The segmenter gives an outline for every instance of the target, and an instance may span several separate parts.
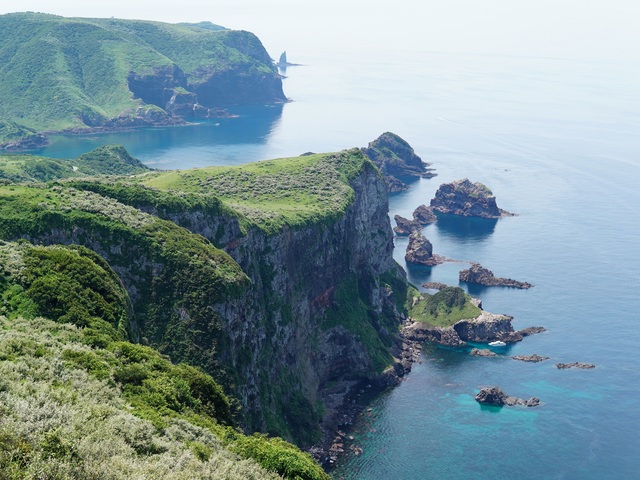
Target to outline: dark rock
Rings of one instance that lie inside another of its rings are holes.
[[[507,405],[508,406],[521,405],[531,407],[540,405],[540,400],[534,396],[526,400],[515,397],[507,396],[499,387],[496,386],[492,387],[483,387],[478,394],[474,397],[477,402],[484,405],[501,406]]]
[[[431,169],[427,168],[429,164],[424,162],[415,152],[411,146],[403,139],[397,135],[390,132],[385,132],[375,140],[369,143],[368,147],[362,148],[363,153],[380,169],[387,183],[390,192],[401,191],[409,188],[398,177],[429,178],[435,176]]]
[[[512,359],[526,362],[531,362],[535,363],[540,362],[546,360],[547,360],[551,357],[542,356],[536,355],[538,354],[534,354],[532,355],[527,355],[513,356],[511,357]]]
[[[436,327],[420,322],[413,322],[403,328],[403,334],[405,338],[411,341],[421,343],[426,342],[433,343],[445,346],[450,346],[454,347],[467,345],[460,338],[453,327]]]
[[[409,235],[413,232],[420,230],[420,224],[414,221],[408,219],[399,215],[395,215],[394,219],[397,225],[397,226],[393,228],[394,232],[398,235],[404,236]]]
[[[490,357],[497,356],[497,354],[489,349],[484,349],[472,348],[468,355],[475,356]]]
[[[505,216],[512,216],[514,215],[497,207],[496,201],[495,197],[489,188],[479,182],[473,183],[466,178],[447,184],[442,184],[438,189],[435,195],[435,198],[431,200],[431,207],[435,212],[463,216],[470,216],[488,218],[499,218]]]
[[[593,364],[578,362],[574,362],[572,363],[565,364],[563,363],[559,363],[555,365],[558,369],[567,369],[571,368],[588,369],[592,369],[596,367],[596,366],[597,365]]]
[[[421,225],[427,225],[436,222],[437,218],[433,212],[433,210],[425,205],[419,205],[413,213],[413,220]]]
[[[495,277],[492,271],[483,267],[477,263],[473,263],[469,269],[462,270],[459,274],[459,280],[465,282],[479,284],[487,286],[502,286],[523,289],[531,288],[533,285],[528,283],[506,278]]]
[[[48,145],[48,139],[42,134],[31,134],[17,140],[4,143],[5,144],[0,144],[0,149],[3,149],[7,151],[19,151],[33,149],[42,148]]]
[[[541,333],[546,331],[547,330],[543,327],[539,326],[536,326],[532,327],[528,327],[524,329],[517,331],[524,337],[526,337],[535,334]]]
[[[405,258],[406,262],[422,265],[430,266],[440,264],[446,260],[442,257],[433,255],[433,248],[431,243],[420,231],[413,231],[409,238],[409,243],[406,250]]]

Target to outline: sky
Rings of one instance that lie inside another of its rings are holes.
[[[269,0],[184,0],[168,3],[155,0],[111,0],[103,2],[68,0],[0,0],[0,14],[21,11],[37,11],[67,16],[133,18],[171,22],[197,22],[205,20],[231,28],[248,30],[258,35],[273,58],[283,50],[303,56],[305,51],[370,48],[375,47],[385,54],[394,50],[471,53],[640,62],[640,0],[396,0],[392,2],[388,0]]]

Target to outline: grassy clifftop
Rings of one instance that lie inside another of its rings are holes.
[[[234,104],[280,102],[285,100],[279,78],[270,58],[258,39],[248,32],[227,30],[209,23],[175,25],[156,22],[110,19],[66,18],[47,14],[17,13],[0,16],[0,122],[0,144],[10,143],[38,132],[105,126],[118,127],[175,122],[173,113],[182,115],[184,111],[173,110],[177,104],[186,106],[185,111],[197,104],[207,107]]]
[[[93,185],[89,182],[74,182],[78,188],[93,190],[133,206],[140,206],[153,202],[158,206],[174,204],[200,206],[214,202],[229,213],[237,216],[245,227],[253,225],[270,233],[280,231],[284,225],[295,227],[339,218],[354,198],[354,192],[348,182],[367,169],[375,169],[370,162],[357,148],[336,153],[310,155],[264,161],[234,167],[208,167],[190,170],[154,172],[124,180],[120,179]]]

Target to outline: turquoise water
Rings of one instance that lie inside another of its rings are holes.
[[[203,125],[83,137],[61,137],[41,153],[71,157],[107,142],[122,143],[146,163],[157,168],[186,168],[204,165],[229,164],[365,145],[387,129],[408,140],[425,161],[432,162],[439,176],[414,182],[410,191],[390,197],[391,213],[409,216],[417,205],[429,202],[439,184],[465,177],[487,184],[497,196],[499,206],[520,216],[493,221],[449,219],[423,229],[438,254],[461,260],[478,261],[498,275],[534,283],[532,290],[470,288],[489,311],[513,315],[515,328],[541,324],[549,330],[508,348],[503,358],[476,358],[459,351],[429,348],[404,383],[375,402],[355,428],[355,443],[365,451],[361,457],[347,458],[334,473],[338,479],[460,479],[464,478],[573,479],[636,478],[640,467],[640,367],[636,359],[638,341],[640,269],[640,223],[636,212],[640,204],[640,65],[584,62],[551,59],[442,54],[423,52],[349,56],[347,52],[298,60],[308,66],[288,69],[284,89],[293,102],[275,108],[259,106],[237,110],[241,118],[211,121]],[[543,405],[537,408],[481,408],[472,397],[482,385],[499,385],[510,395],[541,398]],[[428,280],[458,285],[457,276],[465,264],[451,263],[434,267],[408,268],[409,278],[417,285]],[[551,357],[546,363],[530,364],[508,359],[510,355],[535,353]],[[556,370],[554,362],[595,362],[596,370]],[[397,238],[395,257],[402,266],[406,239]]]

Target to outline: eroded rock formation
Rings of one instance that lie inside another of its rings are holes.
[[[498,218],[506,216],[513,216],[513,214],[499,208],[496,203],[496,199],[491,190],[480,182],[472,183],[467,178],[450,183],[441,185],[438,189],[430,204],[433,211],[440,213],[467,216],[487,218]]]

